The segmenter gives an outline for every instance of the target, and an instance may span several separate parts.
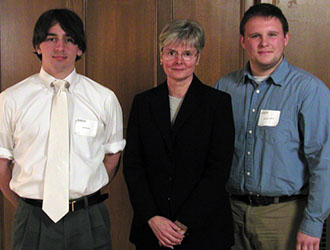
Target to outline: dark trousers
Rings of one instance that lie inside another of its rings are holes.
[[[12,250],[111,250],[110,223],[108,212],[104,202],[69,213],[58,222],[54,223],[42,210],[41,208],[28,204],[21,199],[18,207],[16,211],[13,227],[12,238]]]

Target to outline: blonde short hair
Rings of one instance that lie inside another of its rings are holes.
[[[199,54],[203,48],[205,44],[205,37],[203,29],[201,25],[197,22],[190,20],[174,20],[170,22],[163,28],[159,37],[159,44],[160,52],[162,52],[164,47],[170,44],[181,44],[182,42],[186,45],[191,45],[195,47],[197,51],[197,54]]]

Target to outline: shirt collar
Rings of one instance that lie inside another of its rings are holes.
[[[48,73],[41,67],[41,69],[39,75],[42,80],[43,84],[49,89],[51,89],[51,83],[57,79]],[[74,69],[64,80],[70,83],[69,89],[68,87],[69,92],[71,92],[75,84],[78,77],[78,75],[76,72],[75,67]]]
[[[285,57],[286,56],[284,56],[282,61],[270,76],[269,78],[271,78],[273,83],[277,85],[282,86],[282,84],[286,84],[284,80],[289,70],[289,65]],[[242,79],[241,79],[244,83],[248,82],[247,79],[253,80],[253,76],[251,73],[249,61],[244,68],[243,70]]]
[[[270,76],[275,84],[282,86],[284,84],[286,84],[285,78],[289,71],[289,65],[285,57],[283,57],[283,59],[281,63],[280,64]]]

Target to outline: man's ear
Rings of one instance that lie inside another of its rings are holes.
[[[36,53],[39,55],[43,54],[41,52],[40,46],[38,44],[35,49]]]
[[[199,53],[197,57],[196,64],[196,66],[199,64],[200,58],[201,53]]]
[[[244,36],[240,35],[240,42],[243,49],[245,49],[245,45]]]
[[[284,37],[284,45],[287,46],[289,41],[289,32],[287,32]]]

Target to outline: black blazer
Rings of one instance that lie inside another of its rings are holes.
[[[169,94],[166,82],[157,87],[135,96],[132,106],[127,129],[127,143],[124,155],[124,174],[127,183],[134,214],[131,230],[130,240],[140,249],[157,249],[158,242],[147,222],[152,217],[156,215],[163,216],[173,221],[177,220],[188,226],[188,233],[180,246],[174,249],[196,250],[212,250],[230,247],[233,243],[232,222],[229,199],[225,189],[225,184],[229,176],[234,144],[234,126],[232,113],[231,100],[229,95],[201,83],[195,75],[187,92],[173,127],[170,123]]]

